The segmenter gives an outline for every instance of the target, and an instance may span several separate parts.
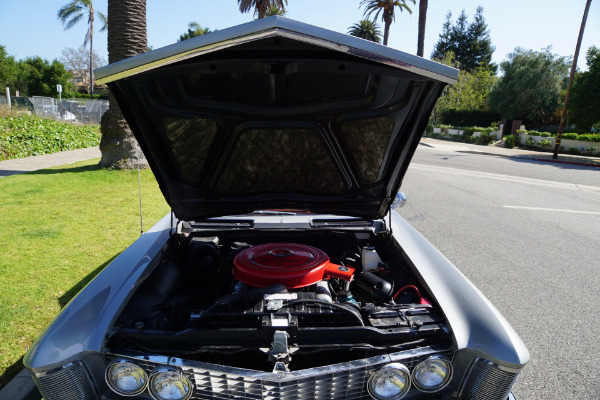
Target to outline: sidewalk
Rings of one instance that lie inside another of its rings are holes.
[[[428,138],[422,138],[420,144],[440,148],[445,148],[449,150],[461,152],[468,152],[479,153],[483,155],[487,155],[505,157],[523,158],[543,162],[594,167],[600,167],[600,157],[591,157],[566,154],[559,154],[555,161],[552,157],[552,153],[529,150],[524,150],[516,148],[510,149],[502,147],[498,147],[493,145],[486,146],[457,142]]]
[[[45,155],[28,157],[19,159],[0,161],[0,178],[8,176],[47,168],[86,160],[101,157],[101,153],[98,147],[87,148],[61,152]]]

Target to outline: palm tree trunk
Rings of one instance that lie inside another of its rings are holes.
[[[90,79],[90,99],[93,99],[93,88],[94,84],[93,73],[93,43],[94,21],[94,10],[93,5],[94,4],[90,3],[89,18],[89,29],[90,51],[89,77]]]
[[[424,44],[426,21],[426,17],[428,4],[428,0],[420,0],[419,5],[419,9],[418,32],[418,42],[417,55],[423,58],[424,48]]]
[[[113,63],[121,60],[147,51],[146,10],[146,0],[108,0],[108,47],[109,63]],[[136,140],[126,122],[113,95],[109,92],[109,109],[103,116],[101,122],[101,130],[102,136],[100,146],[102,156],[99,166],[123,169],[134,168],[140,166],[146,167],[147,163]]]
[[[93,79],[93,20],[90,26],[90,57],[89,68],[90,90],[90,99],[93,99],[94,77]]]
[[[388,41],[390,28],[391,24],[391,20],[386,20],[388,19],[384,20],[384,32],[383,45],[387,47]]]

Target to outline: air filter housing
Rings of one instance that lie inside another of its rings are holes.
[[[306,245],[293,243],[275,243],[259,245],[249,248],[239,253],[234,259],[233,272],[235,278],[249,285],[257,287],[265,287],[277,284],[282,284],[289,289],[299,288],[309,286],[329,277],[339,278],[348,281],[352,279],[354,269],[331,263],[326,253],[314,247]]]

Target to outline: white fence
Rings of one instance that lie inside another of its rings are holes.
[[[53,118],[68,121],[84,123],[99,123],[102,116],[108,109],[108,100],[70,99],[65,99],[61,101],[48,97],[34,96],[29,99],[33,104],[35,114],[47,118]]]

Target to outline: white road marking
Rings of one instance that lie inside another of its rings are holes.
[[[558,189],[566,189],[596,193],[600,193],[600,186],[594,186],[584,185],[569,183],[531,178],[484,172],[437,166],[417,163],[411,163],[409,169],[411,168],[428,171],[432,171],[467,176],[474,178],[491,179],[539,186],[550,187]]]
[[[595,215],[600,215],[600,212],[590,211],[577,210],[557,209],[537,207],[533,207],[517,206],[502,205],[503,208],[518,209],[524,210],[543,211],[555,212],[570,213],[576,214]]]

